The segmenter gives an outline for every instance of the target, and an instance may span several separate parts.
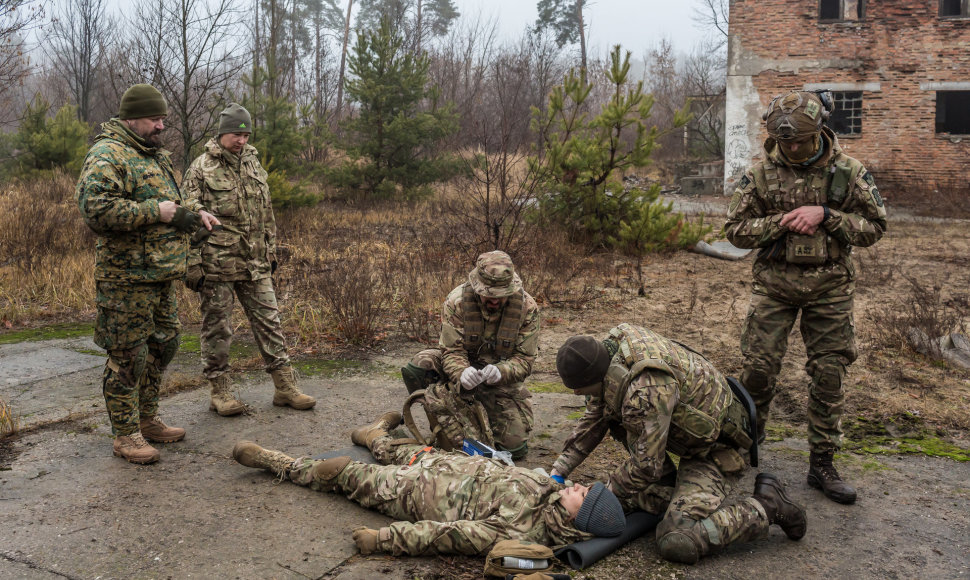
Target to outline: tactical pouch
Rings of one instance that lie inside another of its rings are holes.
[[[745,468],[746,464],[743,458],[737,450],[729,448],[723,448],[711,452],[709,456],[722,472],[726,474],[735,474],[740,472]]]
[[[824,263],[828,260],[828,256],[826,236],[824,232],[820,231],[813,235],[804,235],[792,233],[788,233],[786,243],[786,258],[787,262],[795,264],[820,265]]]
[[[503,578],[508,574],[514,574],[548,570],[557,562],[552,549],[540,544],[519,540],[503,540],[496,543],[487,556],[483,575]]]

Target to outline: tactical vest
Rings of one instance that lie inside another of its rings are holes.
[[[671,375],[679,385],[680,399],[672,414],[666,449],[680,456],[688,457],[704,453],[718,440],[740,448],[747,448],[752,442],[744,432],[744,407],[737,402],[723,378],[710,362],[690,349],[646,329],[624,323],[610,331],[610,338],[619,345],[618,353],[613,358],[604,381],[605,417],[612,422],[622,422],[622,405],[631,382],[644,371],[655,370]]]
[[[525,320],[524,293],[521,289],[509,297],[502,312],[502,316],[494,341],[486,341],[500,359],[508,359],[513,354],[519,332]],[[480,309],[481,303],[471,284],[465,283],[463,291],[462,301],[463,319],[464,324],[463,337],[464,350],[470,353],[476,352],[485,341],[484,337],[485,321]]]

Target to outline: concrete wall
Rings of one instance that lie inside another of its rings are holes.
[[[761,115],[773,96],[794,89],[862,90],[862,130],[860,136],[840,137],[840,142],[847,153],[861,160],[873,173],[881,190],[888,196],[897,188],[931,188],[950,183],[966,183],[970,165],[970,135],[935,134],[936,90],[970,90],[970,18],[938,18],[938,0],[867,0],[864,19],[829,22],[818,22],[818,0],[731,0],[728,61],[726,132],[725,194],[730,194],[743,169],[759,158],[764,135]]]

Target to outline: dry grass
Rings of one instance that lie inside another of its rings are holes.
[[[0,439],[16,434],[19,430],[19,422],[13,411],[12,407],[7,404],[4,400],[0,399]]]

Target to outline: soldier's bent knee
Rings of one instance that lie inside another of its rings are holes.
[[[721,544],[720,534],[712,519],[696,520],[683,515],[672,520],[666,519],[657,527],[657,540],[659,552],[664,559],[671,561],[688,564],[694,564],[702,557],[718,549]]]
[[[499,444],[496,446],[501,450],[507,451],[510,453],[513,460],[518,460],[523,458],[527,455],[528,451],[528,443],[529,442],[525,441],[520,444],[516,446],[510,447],[506,447],[505,445]]]
[[[675,530],[664,535],[658,539],[658,547],[660,555],[666,560],[691,565],[696,563],[700,558],[701,554],[694,540],[689,535],[677,530]]]
[[[122,383],[130,386],[134,385],[144,372],[147,363],[148,347],[144,344],[131,349],[119,350],[113,350],[108,352],[109,358],[107,365],[110,370],[117,374]]]
[[[767,372],[761,369],[754,368],[746,370],[742,373],[741,380],[742,384],[747,391],[762,392],[771,388],[771,378]]]
[[[410,395],[418,390],[425,389],[431,384],[441,379],[434,370],[427,370],[411,363],[409,363],[401,369],[402,378]]]
[[[167,341],[159,343],[149,343],[148,347],[150,352],[155,359],[154,363],[156,367],[161,370],[165,369],[174,358],[177,352],[179,344],[179,337],[177,334],[175,337]]]

